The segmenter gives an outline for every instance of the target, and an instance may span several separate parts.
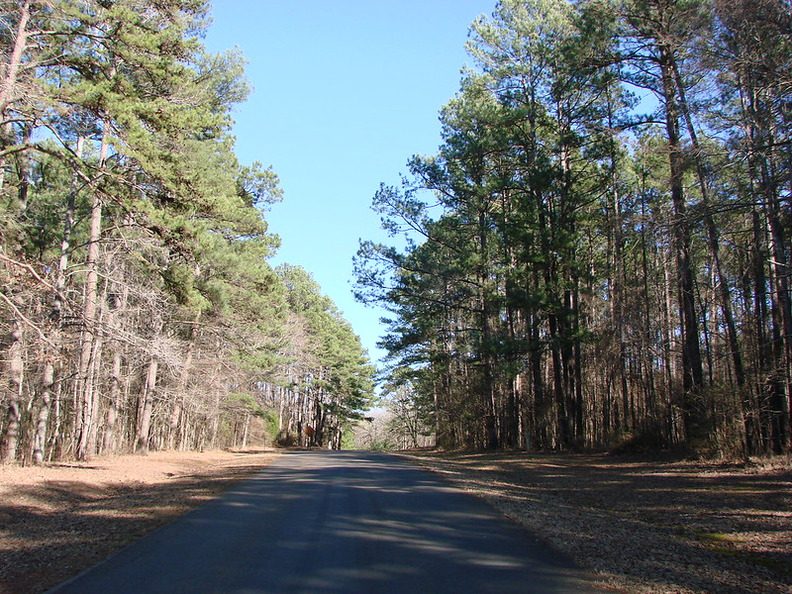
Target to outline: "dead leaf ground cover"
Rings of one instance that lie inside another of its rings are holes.
[[[0,466],[0,594],[25,594],[42,592],[97,562],[139,537],[217,495],[270,462],[277,454],[266,449],[233,452],[158,452],[144,456],[123,456],[98,458],[89,463],[55,464],[37,467]]]
[[[769,462],[740,465],[709,462],[644,460],[603,455],[541,455],[518,453],[491,453],[487,454],[419,452],[409,457],[482,497],[541,537],[549,545],[572,556],[580,565],[597,573],[603,586],[619,592],[732,593],[792,593],[792,471],[789,458]]]

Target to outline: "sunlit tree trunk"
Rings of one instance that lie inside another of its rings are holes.
[[[15,99],[18,75],[27,44],[29,34],[28,27],[31,15],[31,7],[33,3],[31,0],[24,0],[19,6],[18,18],[14,36],[13,49],[7,64],[0,65],[0,136],[10,136],[10,123],[7,123],[7,115],[8,109]],[[0,154],[0,193],[3,189],[5,180],[6,157]],[[0,138],[0,149],[5,148],[8,138]]]
[[[149,361],[141,398],[141,410],[136,437],[135,448],[136,453],[147,454],[149,449],[149,442],[152,414],[154,399],[157,383],[157,377],[159,362],[156,356],[152,355]]]
[[[116,344],[113,356],[112,368],[110,375],[110,383],[108,397],[108,406],[104,429],[102,447],[102,451],[106,453],[114,451],[114,444],[116,436],[116,427],[120,405],[121,395],[121,377],[122,355],[120,346]]]
[[[94,191],[91,207],[90,228],[88,243],[88,251],[85,265],[87,270],[86,275],[83,314],[83,331],[78,369],[80,381],[78,396],[78,408],[76,412],[79,416],[78,424],[79,434],[75,455],[78,460],[86,460],[94,453],[90,448],[95,429],[94,424],[98,421],[94,417],[95,384],[92,370],[95,365],[94,356],[96,349],[96,342],[99,338],[100,329],[98,323],[98,261],[102,227],[102,216],[103,208],[102,197],[99,191]],[[103,170],[108,155],[110,124],[106,120],[104,123],[99,158],[99,169]]]
[[[39,465],[43,463],[45,459],[45,454],[48,422],[53,394],[53,389],[55,381],[55,364],[54,360],[57,355],[51,352],[46,352],[42,374],[40,403],[40,407],[36,416],[35,431],[33,439],[33,460],[34,464]],[[51,347],[45,346],[45,350],[49,351]]]
[[[22,399],[24,366],[22,341],[23,335],[20,320],[13,320],[10,333],[10,345],[7,350],[7,363],[8,383],[7,402],[6,425],[0,453],[2,462],[7,463],[12,462],[16,459],[19,439]]]
[[[191,375],[193,371],[192,367],[197,330],[200,319],[200,312],[195,317],[194,323],[190,328],[187,340],[187,349],[180,376],[178,385],[179,389],[174,398],[171,407],[168,429],[167,449],[172,450],[176,447],[180,423],[184,408],[184,404]]]
[[[53,397],[57,405],[55,420],[57,427],[53,432],[53,445],[59,439],[60,411],[59,405],[60,385],[56,386],[56,372],[62,346],[62,321],[65,295],[67,272],[71,250],[71,237],[75,220],[77,181],[76,175],[72,182],[72,187],[67,196],[59,258],[54,285],[55,289],[52,294],[52,307],[49,337],[51,344],[45,345],[44,365],[42,374],[41,397],[41,407],[38,412],[34,440],[33,461],[37,464],[42,463],[45,455],[46,437]],[[82,158],[85,138],[81,136],[76,141],[75,156],[78,161]],[[53,395],[53,387],[57,391]]]

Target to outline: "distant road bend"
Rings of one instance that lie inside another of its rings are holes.
[[[397,457],[372,452],[287,452],[259,474],[243,482],[224,495],[137,542],[102,563],[51,591],[60,594],[247,593],[400,593],[576,593],[597,591],[582,572],[546,549],[528,533],[501,516],[483,502],[445,483],[442,479]]]

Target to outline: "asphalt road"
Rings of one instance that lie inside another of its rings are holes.
[[[286,452],[259,474],[237,485],[223,496],[151,534],[50,592],[88,594],[203,593],[429,593],[574,593],[595,591],[582,573],[483,502],[447,484],[438,476],[414,467],[398,457],[370,452]]]

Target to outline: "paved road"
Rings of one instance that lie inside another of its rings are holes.
[[[479,500],[446,484],[442,479],[391,455],[353,452],[289,452],[221,498],[191,512],[132,545],[101,564],[53,590],[59,594],[230,593],[346,593],[529,593],[594,592],[580,572],[548,551],[528,534]]]

